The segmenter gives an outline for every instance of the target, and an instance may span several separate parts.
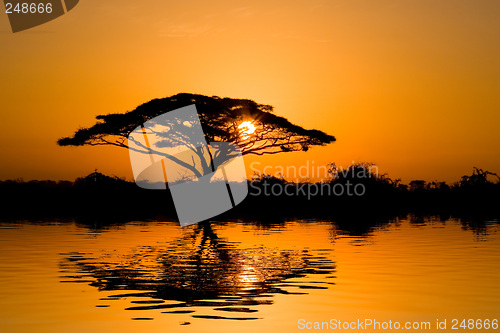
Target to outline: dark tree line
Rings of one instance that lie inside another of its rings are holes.
[[[488,215],[494,217],[500,216],[500,182],[495,174],[474,167],[473,173],[450,185],[440,182],[426,183],[422,186],[412,187],[384,175],[379,176],[368,173],[349,172],[324,183],[293,183],[281,178],[268,175],[261,175],[249,181],[249,196],[239,205],[219,218],[249,218],[275,220],[288,217],[331,218],[342,216],[365,215],[369,217],[402,215],[410,213]],[[153,219],[160,217],[176,218],[175,210],[168,191],[154,191],[141,189],[133,183],[118,177],[104,175],[96,171],[84,177],[77,178],[74,182],[66,181],[32,181],[12,180],[0,181],[0,192],[4,194],[0,213],[4,218],[15,217],[71,217],[80,216],[92,219],[96,218]],[[360,196],[345,194],[341,195],[327,194],[325,188],[351,183],[351,188],[359,183],[364,186],[365,192]],[[285,193],[266,195],[264,189],[270,190],[272,186],[288,187],[288,193],[293,192],[291,196]],[[308,195],[307,186],[324,186],[324,195]],[[354,165],[350,167],[359,171],[367,166]],[[357,177],[361,173],[369,176]],[[258,196],[256,188],[262,190]]]

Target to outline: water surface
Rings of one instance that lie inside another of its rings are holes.
[[[295,220],[273,225],[244,222],[215,222],[182,228],[174,222],[134,222],[98,229],[72,222],[4,222],[0,224],[0,332],[6,332],[189,332],[245,332],[300,331],[297,321],[324,322],[333,319],[345,321],[369,318],[381,321],[428,321],[434,325],[437,319],[500,319],[500,268],[500,227],[497,221],[490,221],[477,226],[450,219],[408,217],[371,228],[367,233],[357,235],[339,229],[334,222],[313,220]]]

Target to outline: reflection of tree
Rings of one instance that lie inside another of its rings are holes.
[[[480,237],[488,235],[491,231],[490,227],[500,223],[499,219],[492,219],[486,216],[470,215],[466,215],[454,216],[449,214],[435,215],[411,214],[407,216],[410,223],[415,226],[424,226],[436,224],[446,225],[446,223],[455,222],[460,224],[463,230],[468,230],[472,231],[479,241]]]
[[[164,300],[173,300],[183,302],[178,304],[150,304],[132,307],[128,309],[150,309],[197,306],[244,306],[264,304],[271,304],[270,293],[298,293],[289,291],[283,286],[294,286],[301,289],[316,288],[327,288],[327,283],[302,284],[296,281],[292,282],[286,280],[313,274],[332,274],[335,268],[333,262],[326,257],[318,256],[306,250],[301,251],[272,249],[263,247],[247,249],[241,249],[219,237],[208,223],[198,224],[193,233],[188,233],[162,248],[145,247],[115,262],[111,261],[100,262],[93,258],[70,255],[61,263],[62,269],[72,272],[76,271],[83,276],[90,276],[96,280],[90,284],[102,290],[135,290],[135,295]],[[221,308],[220,310],[250,312],[248,308]]]

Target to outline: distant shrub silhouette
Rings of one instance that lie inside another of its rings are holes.
[[[459,184],[460,187],[465,188],[476,188],[491,187],[500,184],[500,178],[497,174],[474,167],[473,170],[473,174],[470,176],[463,176]],[[489,178],[493,178],[496,177],[496,183],[488,179],[488,176],[493,176]]]
[[[83,187],[114,187],[128,185],[129,183],[123,178],[115,176],[108,176],[98,172],[97,170],[84,177],[80,177],[75,180],[74,186],[82,188]]]

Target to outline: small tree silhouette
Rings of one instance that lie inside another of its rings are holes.
[[[485,170],[475,167],[473,169],[473,173],[470,177],[466,175],[462,177],[460,184],[463,187],[469,187],[489,185],[494,184],[488,180],[488,176],[492,176],[497,178],[499,183],[500,181],[500,176],[498,176],[498,174]]]
[[[91,127],[78,129],[72,137],[65,137],[58,140],[59,146],[106,145],[129,148],[127,137],[138,126],[159,115],[192,104],[196,105],[200,120],[207,142],[230,142],[239,145],[243,155],[253,154],[258,155],[297,151],[307,151],[311,146],[324,145],[335,141],[335,137],[317,130],[308,130],[289,122],[286,118],[275,115],[272,106],[257,103],[247,99],[237,99],[183,93],[160,99],[155,99],[139,106],[136,109],[123,114],[97,115],[98,122]],[[170,133],[164,137],[158,148],[170,146],[181,143],[184,139],[182,133],[177,135]],[[210,156],[211,162],[219,165],[229,158],[233,152],[229,151],[219,150],[217,156]],[[194,166],[182,165],[194,172],[198,177],[212,170],[208,167],[210,163],[205,163],[205,167],[201,170],[194,170]],[[152,152],[180,163],[175,158],[159,151]],[[151,153],[151,149],[143,146],[145,154]],[[198,154],[203,161],[205,152],[201,151]]]

